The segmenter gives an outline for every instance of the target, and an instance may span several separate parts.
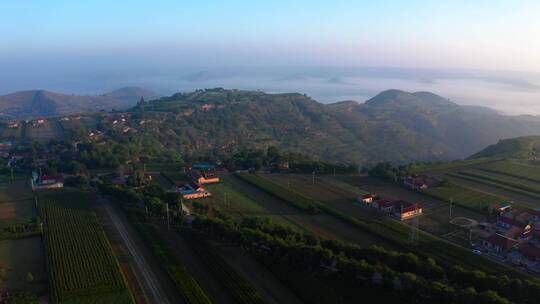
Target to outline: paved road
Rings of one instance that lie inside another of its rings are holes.
[[[167,304],[171,303],[159,283],[157,278],[144,258],[141,254],[136,244],[132,241],[126,228],[116,213],[115,209],[111,207],[107,201],[103,200],[103,206],[127,249],[135,262],[137,269],[141,275],[142,283],[146,292],[152,303]]]

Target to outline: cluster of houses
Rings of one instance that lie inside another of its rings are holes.
[[[489,227],[483,227],[484,233],[480,232],[481,240],[480,245],[482,250],[496,256],[502,257],[513,263],[520,265],[529,267],[537,265],[540,260],[540,209],[529,209],[525,210],[513,209],[510,202],[503,203],[490,206],[489,210],[497,216],[497,221]]]
[[[194,199],[208,197],[212,194],[202,186],[206,184],[218,183],[220,180],[216,173],[215,167],[213,165],[206,163],[197,163],[189,167],[188,170],[187,175],[190,181],[182,186],[178,188],[178,192],[181,194],[184,199]]]
[[[390,200],[379,198],[373,194],[365,194],[356,199],[361,203],[366,206],[373,208],[381,212],[395,217],[401,220],[406,220],[418,216],[422,214],[423,210],[417,203],[413,203],[402,200]]]

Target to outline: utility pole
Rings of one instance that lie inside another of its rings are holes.
[[[287,176],[288,177],[287,182],[287,187],[290,188],[290,173],[288,173]]]
[[[166,203],[166,208],[167,224],[167,229],[170,230],[169,214],[169,210],[168,203]]]
[[[450,203],[449,216],[450,221],[452,218],[452,212],[453,202],[453,198],[450,198]]]
[[[410,242],[412,246],[416,245],[418,241],[419,229],[419,216],[420,215],[416,214],[413,219],[411,225],[411,229]],[[418,207],[418,204],[415,204],[415,208],[417,211]]]

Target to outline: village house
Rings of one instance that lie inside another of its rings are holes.
[[[405,178],[403,182],[405,186],[412,188],[414,190],[418,189],[423,190],[424,190],[430,187],[436,187],[441,185],[441,181],[437,178],[423,175],[420,175],[416,176],[409,176]]]
[[[516,247],[520,242],[516,240],[496,233],[482,240],[482,244],[487,251],[493,253],[500,255],[505,255],[510,250]]]
[[[490,213],[499,214],[500,214],[511,211],[512,209],[511,204],[512,206],[512,202],[500,202],[502,203],[493,204],[489,206],[488,205],[488,210]]]
[[[51,189],[62,188],[64,187],[63,180],[63,176],[59,175],[52,175],[38,176],[34,173],[31,184],[32,184],[32,188],[33,190],[38,189]]]
[[[503,215],[498,218],[497,223],[497,229],[498,233],[510,238],[517,239],[527,239],[532,235],[533,227],[528,219],[528,213],[520,217],[520,213],[516,216],[512,217]]]
[[[375,198],[375,195],[371,194],[366,194],[359,196],[357,199],[358,202],[366,204],[371,204]]]
[[[208,169],[206,170],[191,170],[188,174],[189,177],[195,182],[199,184],[205,184],[216,183],[220,181],[219,177],[216,175],[214,170],[212,169]]]
[[[199,184],[192,182],[186,184],[178,189],[179,193],[181,194],[184,199],[195,199],[200,198],[207,197],[211,196],[211,193],[204,188]]]
[[[401,200],[391,201],[383,199],[378,200],[372,204],[374,208],[378,209],[382,212],[390,214],[401,220],[406,220],[422,214],[424,210],[416,204],[408,202]]]
[[[422,214],[423,210],[422,208],[418,206],[418,204],[408,202],[399,200],[401,201],[398,201],[394,202],[393,215],[399,219],[402,220],[406,220]]]

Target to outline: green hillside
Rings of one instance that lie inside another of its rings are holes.
[[[540,136],[527,136],[525,137],[521,137],[501,140],[497,143],[489,146],[483,150],[471,156],[471,158],[496,157],[505,158],[534,159],[540,157]]]

